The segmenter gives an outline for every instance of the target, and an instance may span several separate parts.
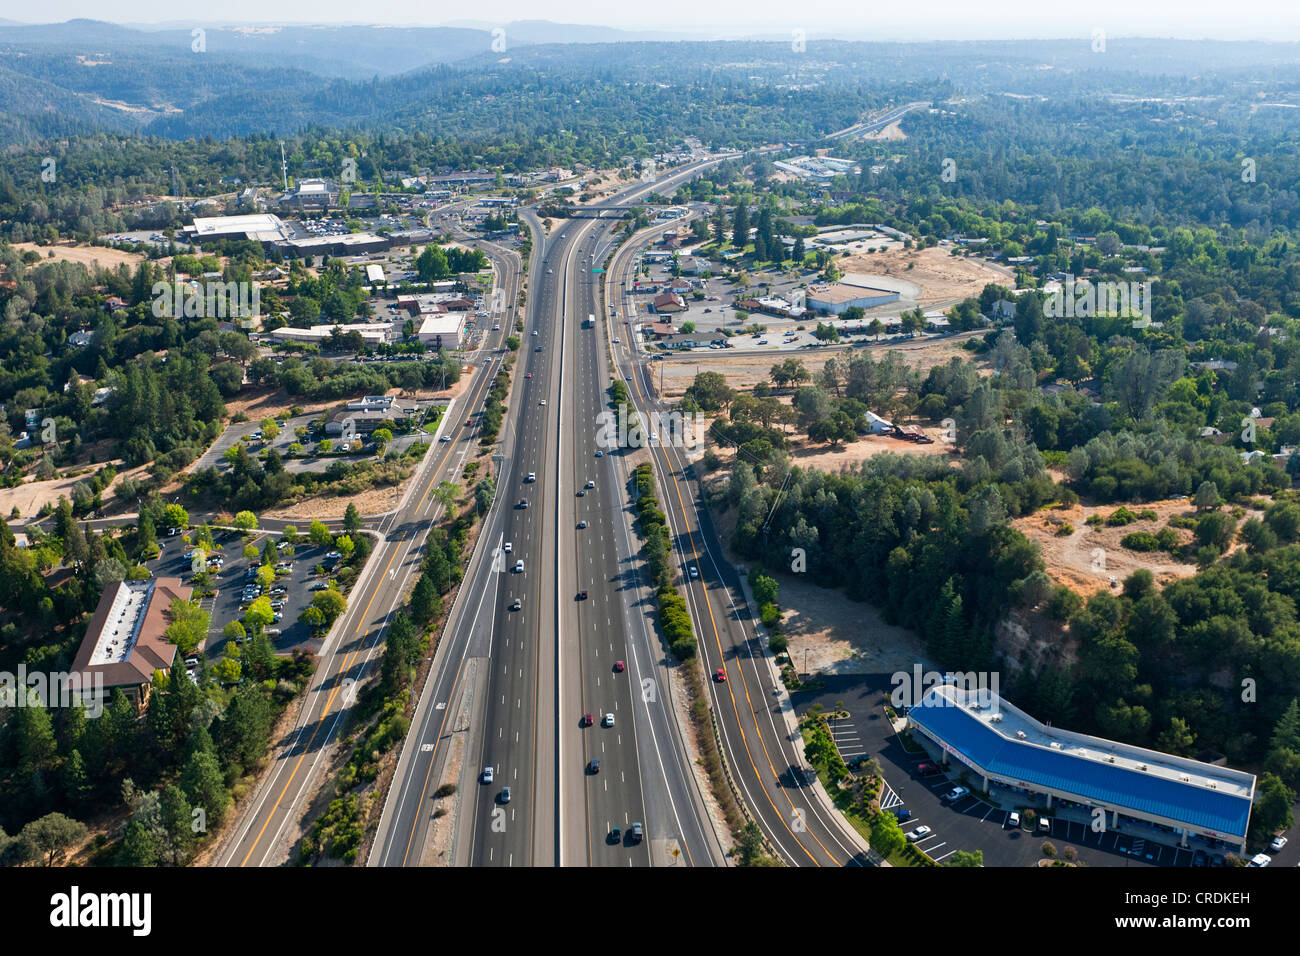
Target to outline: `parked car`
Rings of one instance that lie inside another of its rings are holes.
[[[959,786],[954,788],[945,795],[944,799],[950,802],[954,802],[961,799],[970,793],[966,787]]]
[[[1283,849],[1287,845],[1288,841],[1287,837],[1279,835],[1273,839],[1270,845],[1270,852],[1277,852]]]
[[[1264,853],[1259,853],[1254,856],[1248,865],[1250,867],[1265,867],[1270,865],[1272,861],[1271,857]]]
[[[940,768],[935,765],[927,762],[923,762],[917,765],[917,771],[920,776],[929,776],[934,775],[940,772]]]
[[[1021,826],[1021,818],[1019,812],[1013,811],[1008,814],[1006,823],[1008,827],[1017,828]]]
[[[899,823],[909,820],[912,816],[911,811],[901,808],[894,811],[894,815]]]
[[[918,842],[933,834],[932,828],[922,825],[908,833],[906,838],[910,842]]]

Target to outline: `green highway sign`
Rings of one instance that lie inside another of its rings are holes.
[[[594,274],[602,274],[605,270],[601,268],[594,268],[590,271]]]

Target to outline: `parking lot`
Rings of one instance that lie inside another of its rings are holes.
[[[245,539],[238,532],[214,532],[214,540],[220,549],[216,554],[225,559],[220,568],[211,573],[211,587],[216,593],[208,598],[196,598],[211,617],[205,652],[209,660],[216,660],[224,654],[226,641],[222,634],[225,624],[243,617],[243,592],[248,571],[261,563],[260,552],[267,536],[258,534]],[[324,561],[328,550],[301,538],[294,547],[294,556],[281,559],[292,564],[286,573],[278,575],[269,595],[273,602],[281,602],[282,606],[276,609],[283,617],[270,626],[280,630],[281,634],[270,636],[276,653],[286,654],[300,647],[316,653],[322,641],[297,620],[314,595],[312,587],[322,585],[329,577],[314,574],[313,569]],[[192,559],[184,557],[191,547],[183,544],[181,536],[168,537],[164,535],[159,538],[163,553],[145,566],[156,576],[176,576],[192,587]],[[259,557],[253,562],[243,556],[243,548],[250,543],[259,548]]]
[[[261,431],[260,421],[247,421],[229,424],[194,466],[196,472],[213,466],[223,473],[231,467],[223,455],[241,440],[247,439],[249,454],[256,455],[269,448],[274,448],[284,459],[285,470],[291,473],[315,472],[323,473],[335,462],[354,463],[374,457],[375,449],[368,436],[358,434],[357,438],[365,442],[364,451],[356,454],[313,454],[320,439],[329,439],[337,446],[341,437],[312,432],[311,425],[321,417],[318,413],[281,418],[282,426],[276,437],[269,441],[252,438]],[[385,445],[385,450],[400,453],[423,437],[419,429],[404,433],[395,431],[393,441]],[[303,446],[303,457],[287,458],[289,446],[295,442]],[[414,403],[425,410],[436,403],[423,401]],[[303,438],[298,437],[297,429],[301,427],[308,428],[308,435]],[[436,421],[436,417],[430,413],[427,421]]]

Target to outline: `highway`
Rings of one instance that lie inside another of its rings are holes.
[[[365,678],[381,653],[379,646],[391,616],[418,573],[425,536],[443,508],[432,492],[441,479],[453,477],[478,446],[477,426],[462,425],[466,412],[479,410],[501,362],[493,340],[474,356],[471,382],[447,411],[439,431],[452,437],[453,441],[432,443],[396,509],[383,518],[377,530],[380,537],[348,598],[348,608],[328,634],[295,724],[282,745],[273,748],[270,767],[262,772],[257,788],[241,806],[231,831],[218,855],[218,866],[278,865],[288,858],[297,823],[318,785],[327,754],[354,701],[356,683]],[[518,256],[491,249],[499,285],[506,290],[507,315],[501,318],[502,332],[488,334],[495,341],[508,329],[519,288]]]
[[[660,502],[667,512],[679,563],[679,585],[686,597],[698,638],[701,663],[708,676],[723,668],[726,681],[708,680],[711,707],[718,721],[724,754],[738,783],[741,798],[777,856],[789,865],[839,866],[864,864],[866,857],[864,842],[806,779],[802,742],[788,720],[789,698],[778,686],[777,673],[766,647],[759,638],[736,571],[723,558],[721,545],[690,477],[688,457],[661,428],[661,441],[650,447]],[[629,378],[632,404],[642,413],[668,411],[653,390],[653,375],[633,342],[627,319],[636,313],[629,287],[637,252],[658,229],[645,231],[621,249],[610,266],[607,299],[619,299],[620,321],[611,324],[609,346],[620,372]],[[691,580],[685,569],[692,564],[699,569],[698,580]]]
[[[597,330],[581,328],[588,313],[599,313],[599,283],[590,269],[605,256],[616,219],[559,223],[546,238],[534,215],[524,212],[534,238],[529,307],[503,444],[497,496],[449,619],[430,679],[421,695],[382,817],[369,865],[707,865],[724,863],[720,845],[704,810],[666,694],[663,654],[648,618],[648,598],[638,584],[626,497],[625,471],[615,455],[596,456],[597,417],[607,401],[608,373]],[[448,781],[458,787],[454,831],[433,840],[434,793]],[[686,179],[700,168],[694,165],[651,185],[637,184],[619,194],[624,199]],[[645,840],[633,844],[628,831],[632,823],[643,823]],[[623,832],[619,843],[608,836],[615,825]],[[613,727],[602,726],[604,714],[614,714]],[[493,780],[485,784],[483,770],[491,766]],[[582,726],[585,713],[593,714],[593,726]]]

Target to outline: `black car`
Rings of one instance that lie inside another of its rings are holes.
[[[1209,855],[1203,850],[1199,849],[1195,851],[1191,866],[1196,867],[1206,867],[1209,863]]]
[[[598,758],[594,758],[589,761],[588,768],[588,772],[592,774],[598,774],[600,767],[600,761]]]

